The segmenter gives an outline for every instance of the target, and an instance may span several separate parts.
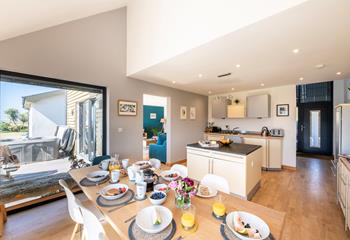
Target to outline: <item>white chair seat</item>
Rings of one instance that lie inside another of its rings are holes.
[[[219,191],[229,194],[230,192],[229,184],[227,180],[224,178],[223,177],[212,174],[206,174],[201,181],[201,184],[212,187],[213,188]]]
[[[186,166],[178,164],[174,164],[171,168],[171,170],[176,171],[178,171],[179,172],[181,177],[184,178],[188,177],[188,170]]]

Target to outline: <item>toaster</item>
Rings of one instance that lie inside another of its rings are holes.
[[[282,137],[284,136],[284,130],[282,129],[272,129],[271,128],[270,133],[271,136]]]

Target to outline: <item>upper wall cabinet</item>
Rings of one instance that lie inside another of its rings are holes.
[[[270,116],[270,102],[271,102],[269,94],[264,94],[262,95],[248,96],[246,100],[247,112],[247,117],[250,118],[269,118]]]
[[[241,104],[235,104],[231,105],[228,105],[227,108],[227,117],[230,118],[245,118],[245,105]]]
[[[217,99],[213,99],[212,104],[212,118],[219,119],[223,119],[227,118],[227,107],[230,102],[231,101],[225,98],[219,98]]]

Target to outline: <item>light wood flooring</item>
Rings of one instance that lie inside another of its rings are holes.
[[[287,213],[283,237],[284,240],[313,240],[334,239],[339,240],[346,239],[350,239],[350,234],[344,232],[344,220],[339,207],[336,202],[336,180],[330,169],[330,162],[328,161],[310,158],[298,157],[297,164],[297,171],[285,170],[281,172],[263,172],[262,186],[252,200],[252,201],[277,210],[283,211]],[[24,240],[51,239],[49,240],[69,239],[75,225],[69,217],[65,198],[57,201],[17,213],[10,215],[6,224],[3,239]],[[83,194],[79,194],[79,198],[84,198]]]

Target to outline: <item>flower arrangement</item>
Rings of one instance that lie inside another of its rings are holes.
[[[170,188],[175,191],[175,201],[176,207],[181,208],[185,208],[191,205],[191,197],[195,195],[197,191],[197,187],[195,185],[193,180],[189,178],[183,178],[183,179],[172,181],[169,185]]]

